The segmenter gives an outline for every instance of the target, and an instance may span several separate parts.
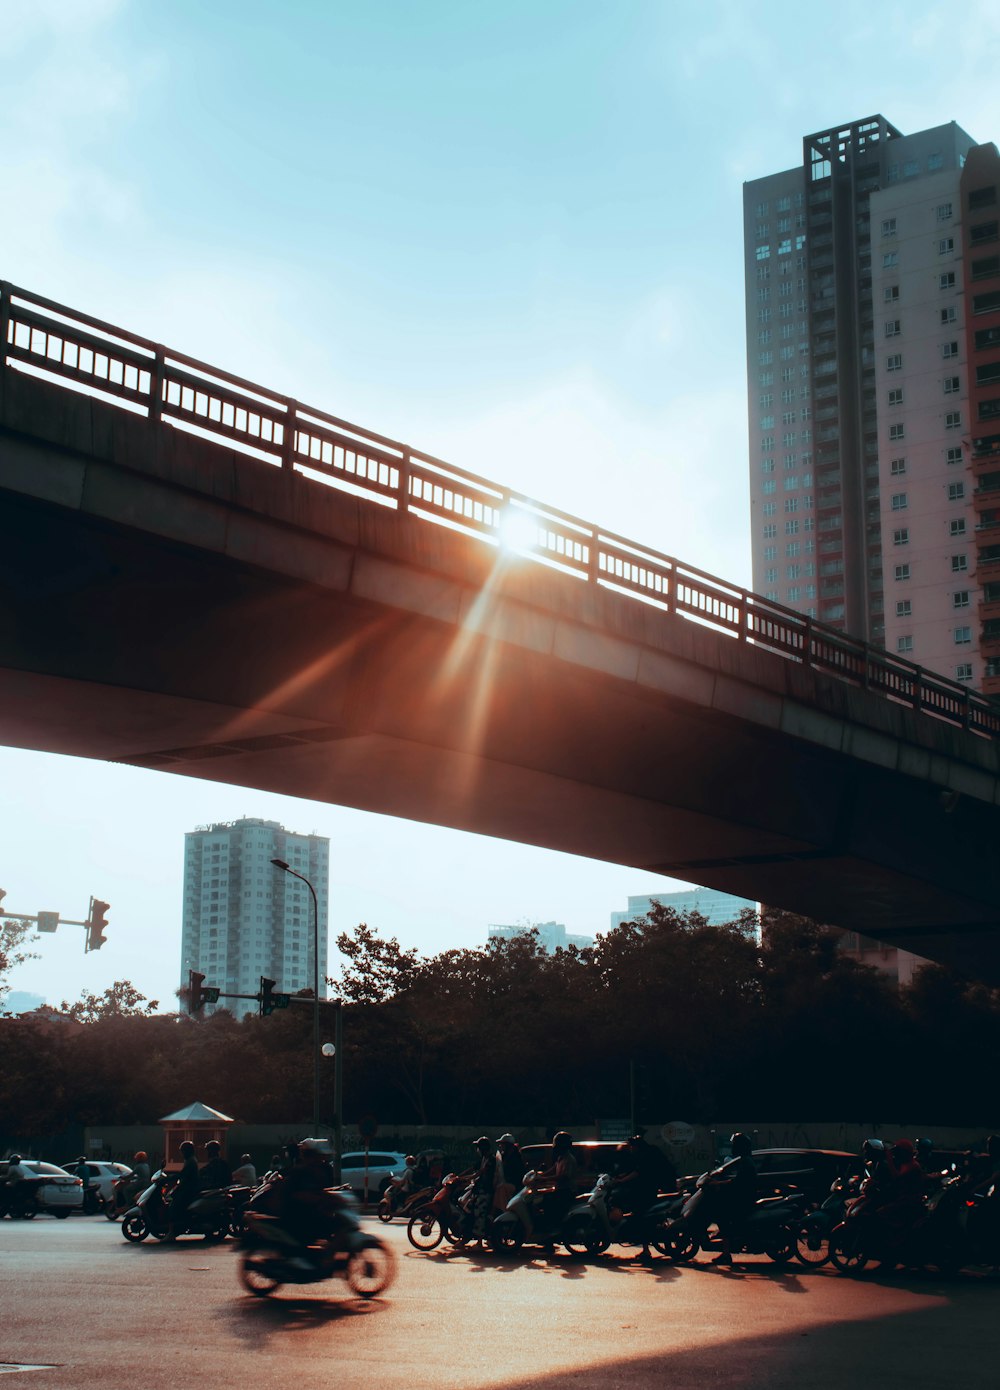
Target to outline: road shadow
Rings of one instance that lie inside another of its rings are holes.
[[[328,1328],[334,1324],[362,1317],[376,1316],[389,1306],[387,1299],[362,1299],[351,1295],[341,1280],[324,1281],[325,1293],[312,1296],[276,1294],[263,1299],[250,1294],[241,1294],[231,1303],[216,1310],[214,1318],[228,1333],[254,1350],[264,1350],[274,1336],[294,1332],[305,1332]],[[340,1297],[327,1291],[336,1289],[338,1285],[346,1292]]]

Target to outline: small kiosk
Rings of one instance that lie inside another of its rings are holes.
[[[228,1127],[235,1123],[234,1119],[200,1102],[195,1102],[163,1118],[158,1122],[164,1128],[164,1169],[179,1169],[183,1164],[178,1150],[183,1142],[190,1141],[197,1147],[199,1163],[204,1161],[203,1146],[210,1140],[218,1140],[225,1155],[227,1143],[226,1134]]]

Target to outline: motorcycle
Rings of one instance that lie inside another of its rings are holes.
[[[830,1193],[818,1207],[804,1215],[797,1232],[795,1254],[799,1262],[816,1269],[824,1265],[830,1260],[830,1238],[834,1229],[843,1221],[848,1204],[856,1197],[860,1179],[856,1177],[848,1179],[837,1178],[831,1186]]]
[[[40,1199],[41,1189],[47,1181],[43,1178],[23,1178],[14,1185],[0,1184],[0,1219],[7,1215],[12,1219],[32,1219],[43,1209]],[[69,1215],[68,1209],[62,1209]]]
[[[277,1216],[251,1208],[246,1211],[247,1230],[241,1241],[243,1255],[238,1273],[243,1286],[256,1297],[269,1297],[285,1284],[306,1285],[337,1277],[345,1278],[352,1292],[363,1298],[371,1298],[387,1290],[395,1276],[395,1255],[378,1237],[363,1231],[356,1211],[357,1201],[348,1190],[326,1189],[324,1215],[328,1228],[324,1238],[305,1246],[283,1227]]]
[[[686,1199],[686,1194],[672,1193],[664,1195],[644,1210],[628,1212],[615,1205],[613,1193],[614,1179],[608,1174],[600,1174],[591,1192],[570,1210],[565,1219],[563,1244],[574,1253],[601,1254],[614,1242],[629,1245],[641,1245],[646,1252],[652,1246],[660,1250],[667,1223],[678,1215]]]
[[[905,1214],[898,1209],[890,1218],[865,1195],[854,1202],[830,1236],[830,1259],[841,1274],[861,1274],[874,1262],[882,1273],[892,1272],[899,1264],[918,1270],[930,1265],[947,1275],[957,1272],[966,1261],[968,1253],[964,1216],[965,1194],[961,1177],[954,1177],[945,1181],[939,1190],[914,1207],[910,1224],[899,1225],[899,1217]]]
[[[732,1254],[766,1254],[775,1264],[787,1264],[796,1251],[796,1234],[800,1227],[806,1204],[805,1194],[794,1192],[759,1199],[742,1219],[731,1224],[729,1245]],[[689,1263],[702,1249],[722,1251],[722,1243],[709,1237],[708,1228],[717,1223],[711,1210],[712,1174],[700,1177],[697,1191],[685,1201],[681,1215],[664,1226],[657,1248],[674,1263]]]
[[[246,1197],[241,1198],[242,1205],[235,1204],[230,1189],[212,1189],[199,1193],[186,1210],[182,1229],[172,1232],[169,1210],[169,1199],[176,1180],[161,1170],[154,1175],[149,1185],[139,1196],[122,1221],[122,1233],[126,1240],[137,1244],[150,1236],[162,1242],[172,1235],[201,1234],[207,1242],[222,1241],[231,1231],[236,1211],[245,1209]],[[234,1189],[249,1196],[249,1188]]]
[[[537,1173],[530,1169],[524,1176],[524,1187],[507,1203],[507,1208],[494,1219],[487,1232],[487,1238],[492,1249],[499,1254],[513,1253],[526,1244],[545,1246],[561,1244],[573,1255],[596,1254],[607,1248],[605,1234],[599,1230],[595,1217],[588,1210],[586,1198],[578,1199],[562,1214],[546,1205],[545,1197],[555,1191],[539,1187]],[[513,1204],[527,1195],[541,1200],[533,1206],[531,1235],[527,1232]]]
[[[108,1221],[114,1222],[119,1221],[133,1206],[136,1198],[143,1189],[136,1189],[132,1174],[125,1174],[115,1179],[112,1184],[111,1196],[103,1201],[103,1213]]]
[[[447,1238],[454,1244],[463,1244],[472,1238],[474,1215],[460,1204],[460,1190],[468,1181],[467,1177],[448,1174],[435,1194],[414,1212],[407,1224],[407,1238],[417,1251],[428,1252],[436,1248]]]
[[[425,1186],[411,1193],[395,1181],[390,1181],[377,1204],[376,1213],[380,1221],[387,1224],[397,1215],[408,1217],[429,1203],[434,1196],[436,1189],[432,1186]]]

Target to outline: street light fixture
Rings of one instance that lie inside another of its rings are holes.
[[[273,857],[270,862],[273,866],[305,883],[311,894],[313,910],[313,945],[314,949],[313,972],[313,1065],[314,1075],[313,1098],[313,1131],[318,1137],[320,1126],[320,1071],[321,1067],[320,1020],[318,901],[314,886],[307,877],[291,867],[287,862]]]

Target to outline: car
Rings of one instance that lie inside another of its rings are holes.
[[[341,1180],[343,1184],[349,1184],[356,1195],[363,1196],[366,1189],[370,1200],[381,1196],[390,1179],[402,1173],[405,1167],[405,1154],[393,1151],[373,1150],[344,1153],[341,1162]]]
[[[758,1173],[758,1195],[763,1196],[769,1195],[777,1189],[784,1190],[792,1188],[804,1192],[809,1203],[821,1204],[829,1194],[832,1184],[838,1178],[848,1178],[859,1175],[864,1167],[860,1155],[838,1150],[798,1148],[772,1148],[753,1150],[752,1157]]]
[[[81,1180],[57,1165],[37,1160],[21,1158],[19,1167],[32,1192],[30,1201],[25,1204],[24,1214],[31,1217],[38,1211],[49,1212],[57,1217],[64,1218],[83,1207],[83,1186]],[[10,1163],[4,1160],[0,1165],[0,1186],[6,1187]]]
[[[113,1185],[118,1178],[130,1175],[133,1170],[127,1165],[117,1162],[90,1160],[86,1160],[86,1166],[90,1175],[90,1187],[95,1189],[102,1202],[111,1200]]]
[[[577,1163],[577,1175],[580,1192],[591,1189],[594,1181],[601,1173],[615,1173],[618,1169],[621,1146],[619,1142],[592,1140],[580,1140],[573,1143],[572,1151]],[[551,1144],[530,1144],[521,1147],[521,1154],[527,1169],[542,1171],[550,1167],[552,1162]]]

